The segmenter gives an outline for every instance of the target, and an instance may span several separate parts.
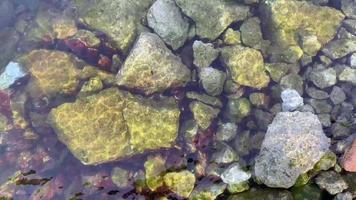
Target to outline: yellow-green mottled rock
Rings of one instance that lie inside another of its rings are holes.
[[[107,34],[113,43],[115,47],[125,52],[127,52],[129,48],[135,40],[139,27],[141,18],[144,16],[146,11],[154,1],[152,0],[142,0],[138,1],[134,0],[114,0],[116,1],[108,0],[75,0],[75,3],[78,9],[79,13],[80,20],[85,24],[92,28],[103,32]]]
[[[263,17],[261,17],[264,27],[264,32],[268,33],[267,36],[272,42],[276,44],[278,50],[275,53],[280,55],[283,60],[294,62],[299,59],[303,54],[302,47],[304,52],[312,56],[314,56],[320,48],[330,41],[334,37],[339,26],[344,17],[344,15],[338,10],[325,6],[319,6],[307,1],[285,0],[266,0],[259,6]]]
[[[241,46],[234,46],[232,47],[226,47],[222,49],[222,53],[221,60],[226,64],[230,71],[233,81],[241,85],[247,86],[260,89],[267,86],[270,80],[270,79],[266,72],[262,55],[260,52],[254,49]]]
[[[189,106],[191,111],[193,114],[195,120],[199,126],[201,128],[205,130],[205,129],[209,128],[209,127],[214,119],[217,117],[220,111],[219,109],[215,108],[205,104],[198,101],[193,101]]]
[[[172,172],[168,173],[163,177],[165,185],[173,192],[179,196],[185,198],[189,197],[194,188],[195,180],[195,175],[189,171],[185,170],[186,171],[176,172]]]
[[[81,162],[85,164],[98,164],[116,160],[133,155],[141,153],[147,150],[151,150],[171,147],[177,136],[179,124],[179,110],[174,100],[169,98],[154,101],[149,99],[144,99],[119,90],[114,88],[109,88],[95,95],[79,98],[73,103],[65,103],[51,110],[49,117],[49,121],[56,132],[58,137]]]
[[[156,35],[152,33],[144,32],[139,37],[124,64],[117,75],[117,83],[118,85],[139,90],[147,95],[158,92],[162,92],[170,88],[184,86],[190,81],[190,70],[181,62],[180,58],[176,56],[167,48],[162,40]]]
[[[192,0],[176,0],[177,5],[182,9],[182,11],[194,21],[196,26],[196,32],[198,36],[212,40],[216,39],[231,23],[245,19],[249,14],[249,7],[238,4],[234,2],[230,2],[218,0],[206,0],[202,1]]]
[[[144,162],[144,167],[146,172],[145,177],[146,181],[146,185],[148,186],[150,190],[154,191],[158,188],[162,186],[163,186],[164,182],[163,178],[164,174],[166,171],[165,163],[165,159],[160,156],[156,156],[152,157],[149,157],[145,163]]]
[[[223,42],[227,45],[236,45],[241,43],[241,32],[237,31],[233,30],[235,29],[229,28],[225,31],[225,32],[223,36]]]

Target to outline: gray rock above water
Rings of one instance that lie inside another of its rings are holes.
[[[147,18],[148,24],[162,39],[166,43],[170,46],[175,50],[182,46],[185,42],[188,36],[189,24],[186,18],[182,14],[179,9],[176,5],[174,0],[157,0],[150,8],[147,14]]]
[[[326,137],[322,130],[322,126],[317,116],[309,112],[281,112],[277,114],[273,121],[269,126],[264,140],[262,144],[260,153],[255,162],[254,173],[257,180],[270,187],[287,188],[293,186],[299,176],[313,168],[314,166],[328,150],[330,145],[330,139]]]
[[[0,75],[0,90],[8,89],[11,86],[17,81],[27,75],[27,73],[21,65],[15,62],[10,62],[5,68],[5,70]]]
[[[326,172],[322,172],[317,176],[316,180],[316,184],[322,189],[324,189],[327,191],[332,195],[334,195],[340,193],[349,187],[346,182],[342,177],[340,177],[342,176],[334,171],[324,171]]]
[[[296,90],[289,89],[285,89],[281,94],[281,98],[283,102],[282,105],[282,110],[285,111],[293,111],[300,107],[304,105],[303,100],[303,99]]]

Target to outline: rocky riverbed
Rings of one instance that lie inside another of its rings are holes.
[[[351,200],[356,198],[356,0],[110,0],[0,0],[0,123],[0,200],[76,200],[99,199],[164,200],[169,199],[216,200]]]

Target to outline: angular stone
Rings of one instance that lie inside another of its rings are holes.
[[[262,47],[262,41],[263,41],[261,28],[260,25],[261,23],[258,17],[253,17],[244,21],[240,28],[241,34],[242,43],[249,47],[256,49],[261,49]]]
[[[247,181],[251,178],[251,173],[244,170],[243,170],[239,164],[240,163],[233,163],[226,169],[224,171],[221,175],[221,178],[223,182],[229,184],[229,185],[233,185],[240,184]]]
[[[144,166],[146,174],[145,173],[146,184],[151,191],[154,191],[160,187],[164,185],[163,178],[165,171],[166,173],[165,161],[166,163],[165,159],[158,155],[156,156],[152,156],[148,157],[146,163],[145,161]]]
[[[233,30],[235,29],[229,28],[225,31],[225,32],[223,36],[223,40],[226,45],[236,45],[241,43],[241,33],[238,31]]]
[[[342,81],[348,82],[354,84],[352,85],[356,85],[356,69],[350,68],[351,67],[346,67],[341,73],[339,76],[339,80]]]
[[[199,70],[199,75],[200,81],[205,91],[210,95],[215,96],[220,95],[223,90],[224,85],[226,78],[226,74],[223,72],[214,68],[210,67],[204,67]]]
[[[289,70],[292,66],[287,64],[288,63],[266,63],[265,68],[266,66],[266,69],[269,73],[272,80],[276,82],[280,82],[281,78],[287,74]]]
[[[191,111],[193,114],[195,120],[199,126],[201,128],[205,130],[205,129],[209,128],[209,127],[214,119],[217,117],[220,111],[219,109],[215,108],[212,107],[203,103],[196,101],[194,101],[190,103],[189,107]]]
[[[157,0],[151,7],[148,11],[147,16],[148,25],[161,37],[164,42],[170,46],[175,50],[181,47],[185,42],[188,36],[189,26],[188,20],[184,18],[179,9],[176,5],[174,0]]]
[[[285,111],[293,111],[300,107],[304,105],[303,100],[303,99],[296,90],[289,89],[285,89],[281,94],[281,98],[283,102],[282,105],[282,110]]]
[[[222,53],[221,60],[226,64],[229,69],[231,73],[232,79],[238,84],[255,88],[260,89],[267,86],[270,80],[269,76],[267,75],[262,55],[260,52],[254,49],[241,46],[236,46],[232,47],[226,47],[222,49]]]
[[[245,19],[249,13],[249,7],[238,4],[234,2],[223,1],[211,0],[200,1],[182,0],[176,0],[177,5],[181,8],[184,13],[188,16],[195,22],[197,35],[203,38],[207,38],[211,40],[215,40],[231,23]]]
[[[209,67],[212,63],[218,56],[219,54],[219,50],[215,49],[212,43],[204,43],[200,41],[195,41],[193,44],[194,61],[194,65],[195,65],[198,67]]]
[[[299,94],[302,95],[304,90],[303,83],[304,85],[303,80],[301,76],[295,73],[291,73],[287,75],[282,77],[280,83],[281,88],[284,89],[294,89],[294,90],[298,91]]]
[[[234,123],[226,123],[222,124],[219,124],[219,126],[216,133],[216,137],[218,141],[229,141],[233,139],[236,136],[237,132],[237,128],[238,128],[236,124]]]
[[[281,55],[286,61],[297,60],[302,56],[303,52],[300,55],[301,48],[299,44],[298,38],[306,36],[317,37],[317,40],[320,44],[319,48],[323,46],[332,39],[333,39],[339,26],[344,17],[344,15],[338,10],[328,7],[315,5],[307,1],[285,0],[276,0],[272,1],[264,1],[260,7],[262,15],[261,19],[263,24],[264,32],[268,33],[267,36],[277,47],[277,54]],[[313,46],[313,50],[308,52],[314,56],[317,51],[317,46]],[[295,57],[295,60],[290,58]],[[329,20],[325,20],[326,17]]]
[[[323,53],[329,57],[334,60],[337,59],[344,57],[351,53],[356,51],[356,38],[354,39],[342,39],[334,40],[328,43],[323,49]]]
[[[186,170],[179,172],[172,172],[168,173],[163,177],[165,185],[173,192],[179,196],[184,198],[188,198],[194,188],[195,180],[196,180],[194,174]]]
[[[194,92],[187,92],[186,95],[187,98],[191,99],[196,100],[209,105],[215,107],[222,108],[223,106],[221,100],[216,97],[213,97],[205,94],[201,94]]]
[[[288,188],[294,185],[299,176],[313,168],[314,166],[328,150],[330,145],[330,139],[325,136],[321,124],[316,115],[309,112],[302,112],[297,111],[293,112],[282,112],[277,114],[273,121],[269,126],[259,154],[255,161],[254,173],[258,181],[260,181],[270,187]]]
[[[223,142],[218,142],[216,146],[216,148],[211,158],[211,162],[213,162],[219,164],[226,164],[234,162],[239,160],[239,158],[235,151],[227,144]]]
[[[310,76],[309,77],[312,82],[318,87],[322,89],[335,85],[337,80],[335,68],[329,68],[324,70],[319,70],[311,72]]]
[[[169,148],[174,142],[177,136],[179,119],[179,110],[173,99],[152,100],[134,96],[128,93],[120,91],[114,88],[109,88],[95,95],[79,98],[73,103],[65,103],[56,108],[52,109],[49,115],[49,119],[59,138],[82,163],[87,164],[98,164],[116,160],[133,155],[141,153],[147,150],[152,150],[160,148]],[[84,116],[96,116],[90,118]]]
[[[191,200],[215,200],[218,196],[224,192],[226,188],[226,184],[222,183],[218,183],[212,182],[211,181],[203,184],[198,184],[198,185],[193,191],[190,197]]]
[[[347,150],[343,156],[342,161],[342,166],[346,171],[351,172],[356,172],[356,139],[352,144],[350,148]]]
[[[346,181],[341,177],[342,176],[334,171],[324,171],[319,174],[315,180],[316,184],[322,189],[324,189],[332,195],[334,195],[343,191],[348,188],[348,183],[347,185]]]
[[[249,95],[249,99],[251,103],[251,104],[257,107],[261,107],[266,106],[264,107],[268,106],[269,101],[269,97],[266,94],[258,92],[254,92],[256,93],[252,93]]]
[[[343,89],[337,86],[334,86],[330,94],[330,98],[332,102],[336,105],[341,103],[345,101],[346,99],[346,95],[344,91],[342,90]]]
[[[129,171],[119,167],[114,167],[111,173],[111,178],[113,182],[114,182],[117,187],[121,188],[125,188],[129,186],[129,181],[130,183],[129,176]]]
[[[251,111],[251,105],[248,99],[246,98],[239,98],[237,99],[233,98],[229,98],[228,101],[224,114],[226,118],[233,122],[238,121],[249,115]]]
[[[309,103],[314,109],[316,113],[321,114],[319,113],[326,114],[327,114],[331,112],[332,110],[332,106],[327,102],[329,101],[323,100],[310,99],[309,102]]]
[[[20,79],[26,76],[27,74],[27,73],[22,66],[18,63],[14,62],[10,62],[6,67],[4,71],[0,74],[0,90],[2,90],[7,89],[14,84]]]
[[[353,196],[352,198],[352,193],[350,192],[343,192],[345,193],[340,193],[335,196],[334,200],[352,200]]]
[[[115,0],[117,1],[105,0],[98,1],[90,0],[75,0],[76,6],[79,12],[79,16],[81,21],[92,28],[103,32],[107,34],[115,46],[126,53],[134,41],[138,32],[138,27],[142,16],[145,16],[145,12],[150,6],[153,2],[153,0],[143,0],[139,1],[133,0]]]
[[[147,95],[158,92],[162,92],[169,88],[176,87],[185,86],[186,83],[190,81],[190,70],[181,62],[180,58],[176,56],[167,48],[162,40],[155,34],[144,32],[139,37],[137,41],[126,60],[123,66],[119,71],[117,75],[117,85],[139,90]]]

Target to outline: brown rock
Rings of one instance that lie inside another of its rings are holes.
[[[356,172],[356,140],[354,140],[351,146],[345,153],[343,157],[342,165],[345,170],[351,172]]]

